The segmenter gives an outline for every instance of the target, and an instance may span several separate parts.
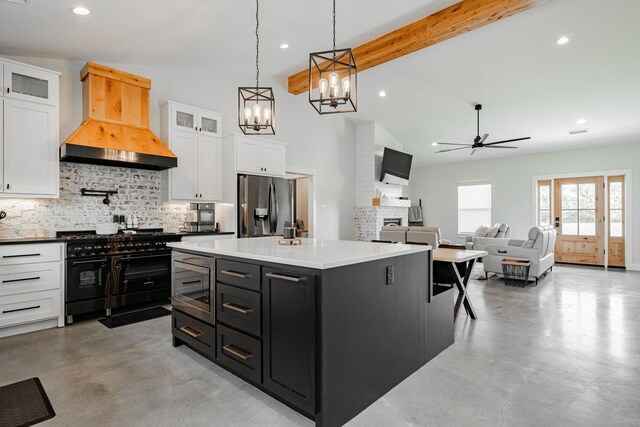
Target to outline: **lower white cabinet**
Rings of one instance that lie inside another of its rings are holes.
[[[64,326],[64,243],[49,243],[0,245],[0,337],[8,336],[58,326]]]

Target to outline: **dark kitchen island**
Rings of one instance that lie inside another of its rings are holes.
[[[277,237],[170,243],[173,250],[173,310],[172,329],[174,346],[186,344],[206,357],[315,421],[318,426],[340,426],[354,417],[453,343],[453,289],[432,286],[432,252],[430,246],[420,246],[306,239],[298,246],[279,246]]]

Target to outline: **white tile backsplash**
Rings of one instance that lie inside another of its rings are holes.
[[[112,222],[114,214],[136,215],[139,219],[142,228],[161,227],[167,230],[177,230],[183,224],[189,203],[177,204],[160,202],[160,172],[147,170],[60,162],[60,199],[0,199],[0,210],[4,210],[8,215],[0,221],[0,237],[31,237],[44,233],[50,236],[61,230],[79,230],[94,229],[96,223]],[[118,194],[110,197],[112,203],[108,206],[102,203],[103,197],[81,197],[81,188],[105,190],[118,190]]]

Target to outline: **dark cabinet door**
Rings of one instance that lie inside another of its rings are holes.
[[[264,364],[263,371],[265,387],[297,408],[311,416],[315,416],[315,307],[316,277],[291,271],[263,268],[263,321],[264,329],[263,340],[264,344],[263,353]]]

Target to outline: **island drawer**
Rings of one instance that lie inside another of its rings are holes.
[[[198,350],[210,358],[215,358],[215,327],[214,327],[174,309],[172,311],[172,331],[174,336],[180,340]]]
[[[217,330],[217,346],[218,362],[233,371],[248,379],[257,383],[262,383],[262,368],[261,341],[222,325],[218,325]]]
[[[227,284],[236,286],[256,291],[260,291],[260,266],[256,265],[233,261],[221,259],[217,261],[216,273],[217,281]]]
[[[218,321],[241,330],[250,334],[257,336],[261,336],[261,294],[232,286],[218,283],[217,288],[216,302],[217,306],[216,317]]]

